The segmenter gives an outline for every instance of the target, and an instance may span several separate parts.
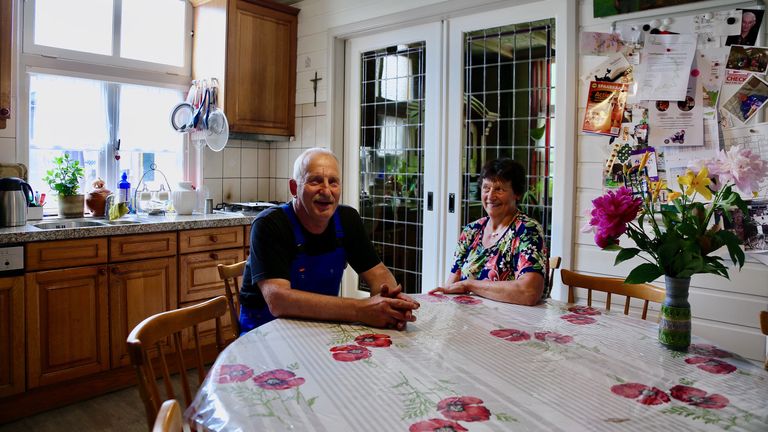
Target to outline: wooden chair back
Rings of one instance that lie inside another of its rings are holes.
[[[760,316],[760,321],[762,333],[767,336],[768,336],[768,311],[761,311]],[[767,356],[764,366],[765,369],[768,370],[768,358]]]
[[[199,304],[156,314],[145,319],[132,330],[127,338],[127,347],[131,363],[137,372],[139,392],[145,407],[149,428],[153,427],[162,403],[166,399],[177,399],[171,377],[171,371],[179,373],[184,400],[187,406],[192,402],[192,391],[186,371],[190,369],[185,361],[192,357],[192,362],[198,373],[198,386],[202,384],[206,374],[203,357],[199,324],[215,319],[215,347],[218,353],[224,348],[224,342],[221,318],[227,312],[227,300],[223,295]],[[161,376],[166,397],[161,397],[157,377]],[[190,343],[183,343],[184,339]]]
[[[190,429],[183,426],[185,426],[183,422],[181,408],[177,400],[171,399],[164,402],[160,408],[151,432],[180,432],[187,431]]]
[[[225,286],[225,294],[228,302],[232,328],[236,339],[240,335],[239,318],[240,311],[239,302],[239,290],[240,284],[237,278],[242,278],[246,262],[244,261],[229,265],[219,264],[217,266],[220,277],[224,282]]]
[[[561,276],[563,283],[569,287],[568,296],[568,303],[575,303],[575,288],[583,288],[587,289],[587,305],[592,307],[592,290],[606,292],[606,300],[605,309],[610,311],[611,303],[611,295],[616,294],[625,296],[624,314],[628,316],[631,298],[643,299],[642,319],[646,320],[648,305],[650,301],[661,304],[665,298],[665,290],[649,284],[625,284],[623,280],[619,278],[613,278],[592,276],[580,274],[566,269],[561,269]]]
[[[555,275],[555,270],[559,269],[562,259],[560,256],[553,256],[549,258],[548,265],[549,269],[548,270],[548,277],[547,284],[548,292],[552,292],[553,283]]]

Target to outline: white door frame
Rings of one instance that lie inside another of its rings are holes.
[[[447,154],[461,155],[462,142],[464,73],[463,62],[464,33],[476,30],[552,18],[556,19],[555,30],[556,51],[555,56],[555,117],[552,123],[554,148],[551,156],[555,163],[554,173],[551,246],[550,255],[563,256],[563,267],[571,266],[571,248],[573,238],[575,181],[574,177],[576,112],[577,69],[575,44],[577,32],[575,18],[577,1],[545,0],[533,5],[517,6],[455,18],[449,21],[448,40],[449,52],[447,117],[445,121],[447,128]],[[446,175],[447,186],[441,212],[444,217],[442,238],[446,241],[442,272],[450,271],[452,256],[449,250],[451,239],[457,238],[461,225],[458,208],[461,201],[461,176]],[[450,158],[445,173],[461,173],[461,158]],[[551,296],[556,299],[565,300],[560,281],[556,279]],[[447,196],[450,192],[456,195],[455,213],[448,213]]]
[[[345,157],[342,164],[344,173],[342,201],[346,204],[359,209],[359,158],[360,134],[360,107],[361,53],[385,47],[422,41],[426,42],[425,63],[426,74],[431,77],[425,80],[425,106],[423,136],[423,147],[425,164],[422,191],[423,231],[422,246],[424,251],[437,250],[437,214],[436,210],[426,211],[426,194],[440,189],[437,164],[425,162],[437,160],[441,146],[439,133],[442,129],[440,122],[440,107],[441,81],[439,73],[442,69],[441,64],[441,42],[442,24],[437,22],[412,26],[407,28],[348,39],[346,43],[346,77],[345,84],[346,102],[350,108],[345,110],[344,151]],[[422,286],[427,290],[438,285],[439,275],[430,270],[438,266],[438,255],[425,253],[422,256]],[[358,278],[354,272],[346,272],[342,287],[342,295],[352,297],[363,297],[369,294],[358,290]]]
[[[327,141],[346,167],[347,159],[357,160],[357,154],[348,155],[344,143],[347,117],[344,107],[346,84],[351,81],[345,74],[345,44],[348,39],[377,32],[405,28],[409,26],[449,19],[450,24],[444,24],[442,48],[443,62],[440,97],[442,105],[449,108],[442,111],[441,119],[448,132],[440,131],[439,140],[452,136],[461,137],[455,130],[461,126],[460,115],[447,101],[448,89],[454,92],[464,86],[460,78],[457,86],[447,75],[447,47],[462,18],[471,14],[488,16],[488,21],[483,27],[491,27],[491,21],[507,23],[513,18],[516,22],[554,17],[556,21],[555,116],[553,123],[555,148],[552,156],[555,161],[554,177],[551,254],[563,257],[562,266],[566,268],[572,267],[574,228],[577,218],[575,211],[576,128],[578,76],[577,51],[578,29],[577,25],[578,3],[572,0],[546,0],[538,2],[517,1],[515,7],[507,7],[510,2],[479,2],[469,7],[462,0],[449,0],[443,3],[329,29],[328,34],[328,120]],[[450,216],[447,212],[447,193],[434,195],[434,205],[440,230],[436,240],[439,256],[435,265],[438,281],[446,276],[460,222],[456,213]],[[440,145],[438,158],[445,163],[438,167],[440,173],[449,173],[446,153],[457,144],[449,141],[448,145]],[[460,197],[460,183],[444,179],[444,188],[456,194],[458,204]],[[557,278],[552,293],[553,298],[562,300],[566,297]],[[345,199],[345,204],[356,205]],[[344,295],[353,295],[344,289]],[[349,185],[349,179],[345,179],[345,186]],[[354,295],[363,295],[359,290]],[[349,283],[345,277],[344,286]]]

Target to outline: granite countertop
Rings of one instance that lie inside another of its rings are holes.
[[[24,226],[0,228],[0,245],[24,243],[39,241],[61,240],[131,234],[140,234],[156,232],[206,228],[213,228],[243,225],[250,225],[255,218],[254,216],[244,216],[238,213],[226,213],[179,215],[174,213],[162,216],[128,215],[117,220],[115,224],[111,225],[103,218],[83,218],[71,219],[49,218],[39,221],[30,221]],[[51,222],[61,222],[65,224],[71,221],[82,221],[99,222],[104,225],[70,228],[42,229],[33,225]]]

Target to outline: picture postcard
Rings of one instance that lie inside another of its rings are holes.
[[[723,102],[722,108],[734,118],[742,123],[746,123],[756,115],[768,100],[768,84],[762,79],[752,74],[731,97]]]
[[[751,47],[736,45],[732,45],[730,51],[726,65],[726,69],[747,71],[761,74],[765,74],[768,70],[768,48],[760,47]]]
[[[628,84],[596,81],[592,81],[589,85],[585,114],[582,126],[582,132],[599,134],[611,136],[618,136],[619,134],[624,114],[624,108],[626,101]]]

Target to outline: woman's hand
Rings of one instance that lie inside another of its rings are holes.
[[[429,294],[441,293],[450,294],[468,294],[472,292],[471,285],[470,287],[471,281],[467,280],[462,281],[454,282],[445,287],[439,287],[429,291]]]

